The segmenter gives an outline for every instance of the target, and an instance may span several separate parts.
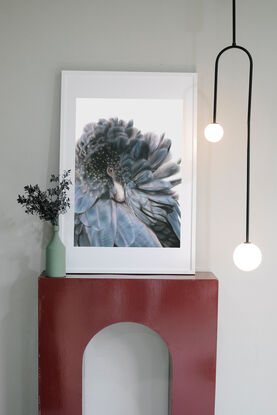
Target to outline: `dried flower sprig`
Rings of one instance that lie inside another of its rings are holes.
[[[72,183],[70,177],[71,170],[67,170],[61,175],[56,176],[52,174],[50,179],[50,183],[56,183],[56,185],[47,189],[43,192],[38,185],[26,185],[24,188],[24,195],[18,195],[17,202],[25,207],[25,213],[33,215],[38,215],[41,220],[51,222],[52,225],[58,225],[59,214],[65,214],[70,207],[70,200],[67,193]]]

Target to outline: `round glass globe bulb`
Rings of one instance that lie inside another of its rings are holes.
[[[240,270],[245,271],[252,271],[256,269],[260,264],[262,260],[262,255],[261,251],[255,244],[251,243],[242,243],[236,247],[233,254],[233,259],[235,264]]]
[[[222,139],[224,132],[224,131],[221,125],[217,123],[212,123],[207,125],[204,131],[205,138],[210,142],[214,142],[214,143],[219,141]]]

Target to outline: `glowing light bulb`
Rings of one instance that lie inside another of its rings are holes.
[[[214,143],[219,141],[222,139],[224,132],[224,131],[221,125],[217,123],[212,123],[207,125],[204,131],[205,138],[210,142],[214,142]]]
[[[235,264],[240,270],[245,271],[251,271],[257,269],[260,264],[262,260],[262,255],[261,251],[255,244],[251,243],[242,243],[236,247],[233,254],[233,259]]]

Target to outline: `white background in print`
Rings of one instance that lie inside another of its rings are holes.
[[[153,132],[159,135],[165,133],[166,138],[170,138],[172,141],[171,153],[174,160],[178,160],[182,151],[183,140],[182,137],[183,101],[180,99],[116,99],[94,98],[76,98],[76,140],[78,140],[82,134],[84,126],[91,122],[98,122],[99,119],[103,118],[107,119],[112,118],[116,118],[121,119],[127,122],[130,120],[134,120],[134,127],[138,128],[143,134],[147,132]]]

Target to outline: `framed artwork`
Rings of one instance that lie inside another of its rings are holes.
[[[80,274],[94,273],[137,274],[194,274],[195,238],[195,185],[196,163],[196,99],[197,75],[193,73],[151,73],[117,72],[62,71],[60,171],[71,169],[73,185],[70,192],[71,207],[68,213],[61,217],[61,237],[67,249],[67,273]]]

